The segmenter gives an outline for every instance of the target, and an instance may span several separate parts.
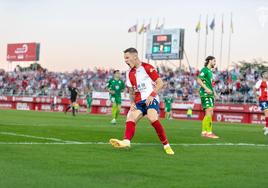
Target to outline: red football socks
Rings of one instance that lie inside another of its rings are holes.
[[[163,145],[164,145],[168,144],[168,142],[165,131],[164,130],[164,129],[159,120],[154,121],[156,122],[151,123],[153,127],[154,127],[156,132],[157,132],[159,138]]]
[[[265,127],[268,128],[268,117],[265,117],[266,123]]]
[[[125,134],[124,139],[131,140],[133,137],[135,133],[135,122],[131,121],[127,121],[126,124]]]

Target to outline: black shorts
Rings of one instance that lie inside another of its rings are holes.
[[[74,103],[72,102],[76,102],[76,98],[71,98],[71,102]]]

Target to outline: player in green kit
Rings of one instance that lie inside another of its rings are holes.
[[[211,56],[208,56],[205,60],[205,65],[201,70],[198,76],[197,81],[197,82],[201,87],[199,91],[202,107],[205,111],[205,115],[202,121],[202,131],[201,136],[203,137],[216,139],[220,138],[212,132],[212,120],[214,104],[214,96],[216,96],[215,92],[214,92],[212,84],[213,74],[212,70],[215,66],[216,65],[216,61],[215,57]]]
[[[125,85],[123,81],[120,78],[120,71],[118,70],[116,70],[113,72],[114,74],[113,78],[108,81],[107,86],[108,91],[110,94],[110,99],[112,103],[112,118],[111,123],[114,124],[116,123],[116,120],[120,112],[121,104],[121,92],[125,89]]]
[[[165,108],[166,116],[165,114],[166,118],[167,119],[172,119],[171,114],[171,112],[173,100],[171,96],[166,97],[164,98]]]
[[[87,108],[87,112],[91,113],[92,99],[93,101],[92,96],[92,91],[91,87],[88,87],[87,90],[86,98]]]

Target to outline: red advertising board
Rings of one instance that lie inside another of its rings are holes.
[[[18,43],[16,44],[8,44],[7,47],[7,61],[38,61],[39,59],[39,52],[40,44],[36,43]]]
[[[213,118],[214,121],[223,122],[241,123],[247,123],[249,122],[248,118],[248,114],[244,113],[227,112],[215,112]]]
[[[13,106],[12,102],[4,102],[0,101],[0,109],[13,109],[14,108],[14,104]]]
[[[178,119],[188,119],[187,114],[186,115],[187,110],[175,110],[177,109],[173,110],[172,111],[171,113],[173,118]],[[201,119],[201,112],[199,111],[193,111],[193,113],[191,119],[197,120]],[[162,117],[163,117],[166,115],[164,114]]]
[[[214,110],[217,111],[225,111],[240,112],[245,112],[246,108],[245,105],[233,104],[216,104]]]
[[[249,121],[250,123],[255,124],[265,124],[266,123],[265,118],[264,112],[263,114],[259,113],[260,114],[255,113],[251,113],[249,119],[250,117]]]
[[[265,117],[263,113],[257,105],[251,104],[216,104],[214,110],[213,121],[220,122],[246,123],[259,124],[265,124]],[[0,96],[0,109],[9,109],[26,110],[49,111],[55,111],[62,112],[70,104],[70,100],[67,98],[62,98],[58,97],[55,105],[52,105],[54,100],[50,97],[37,97],[15,96]],[[186,112],[189,107],[193,108],[192,120],[202,120],[204,116],[204,112],[201,108],[201,104],[196,104],[192,102],[175,102],[173,104],[172,117],[176,119],[187,119],[187,115]],[[92,114],[111,114],[111,101],[108,99],[104,99],[94,98],[92,102],[92,106],[91,111]],[[130,101],[124,99],[122,102],[120,114],[123,115],[127,115],[130,105]],[[80,98],[76,101],[80,104],[79,112],[86,113],[87,111],[86,103],[85,99]],[[160,102],[160,117],[165,117],[164,104]]]

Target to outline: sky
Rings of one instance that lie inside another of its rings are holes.
[[[135,33],[127,33],[128,28],[138,22],[140,26],[143,22],[147,23],[151,22],[153,28],[158,20],[165,23],[165,29],[176,28],[185,28],[185,41],[184,46],[188,61],[184,58],[181,62],[183,66],[202,67],[206,55],[211,55],[213,34],[210,29],[207,38],[207,54],[205,54],[205,19],[207,14],[209,25],[215,14],[215,38],[214,45],[215,51],[214,55],[218,61],[218,66],[223,69],[227,67],[231,11],[233,15],[234,32],[231,36],[231,48],[230,59],[232,63],[243,60],[250,61],[254,59],[260,59],[268,61],[268,0],[227,0],[223,1],[207,0],[171,0],[167,1],[159,0],[137,0],[133,1],[117,0],[37,0],[0,0],[0,68],[7,70],[16,67],[14,62],[11,66],[6,60],[7,43],[37,42],[41,44],[40,59],[39,63],[50,71],[67,71],[92,69],[96,67],[101,68],[112,68],[122,70],[128,70],[123,58],[123,50],[129,47],[135,47],[136,41]],[[221,18],[224,14],[224,25],[222,62],[219,62],[221,31]],[[198,34],[194,31],[201,14],[201,23],[199,57],[197,62],[197,48]],[[150,62],[155,65],[166,64],[174,68],[179,67],[179,61],[163,62]],[[138,35],[138,48],[141,57],[142,43],[142,35]],[[28,66],[30,62],[19,62],[23,66]],[[265,10],[262,18],[260,10]]]

